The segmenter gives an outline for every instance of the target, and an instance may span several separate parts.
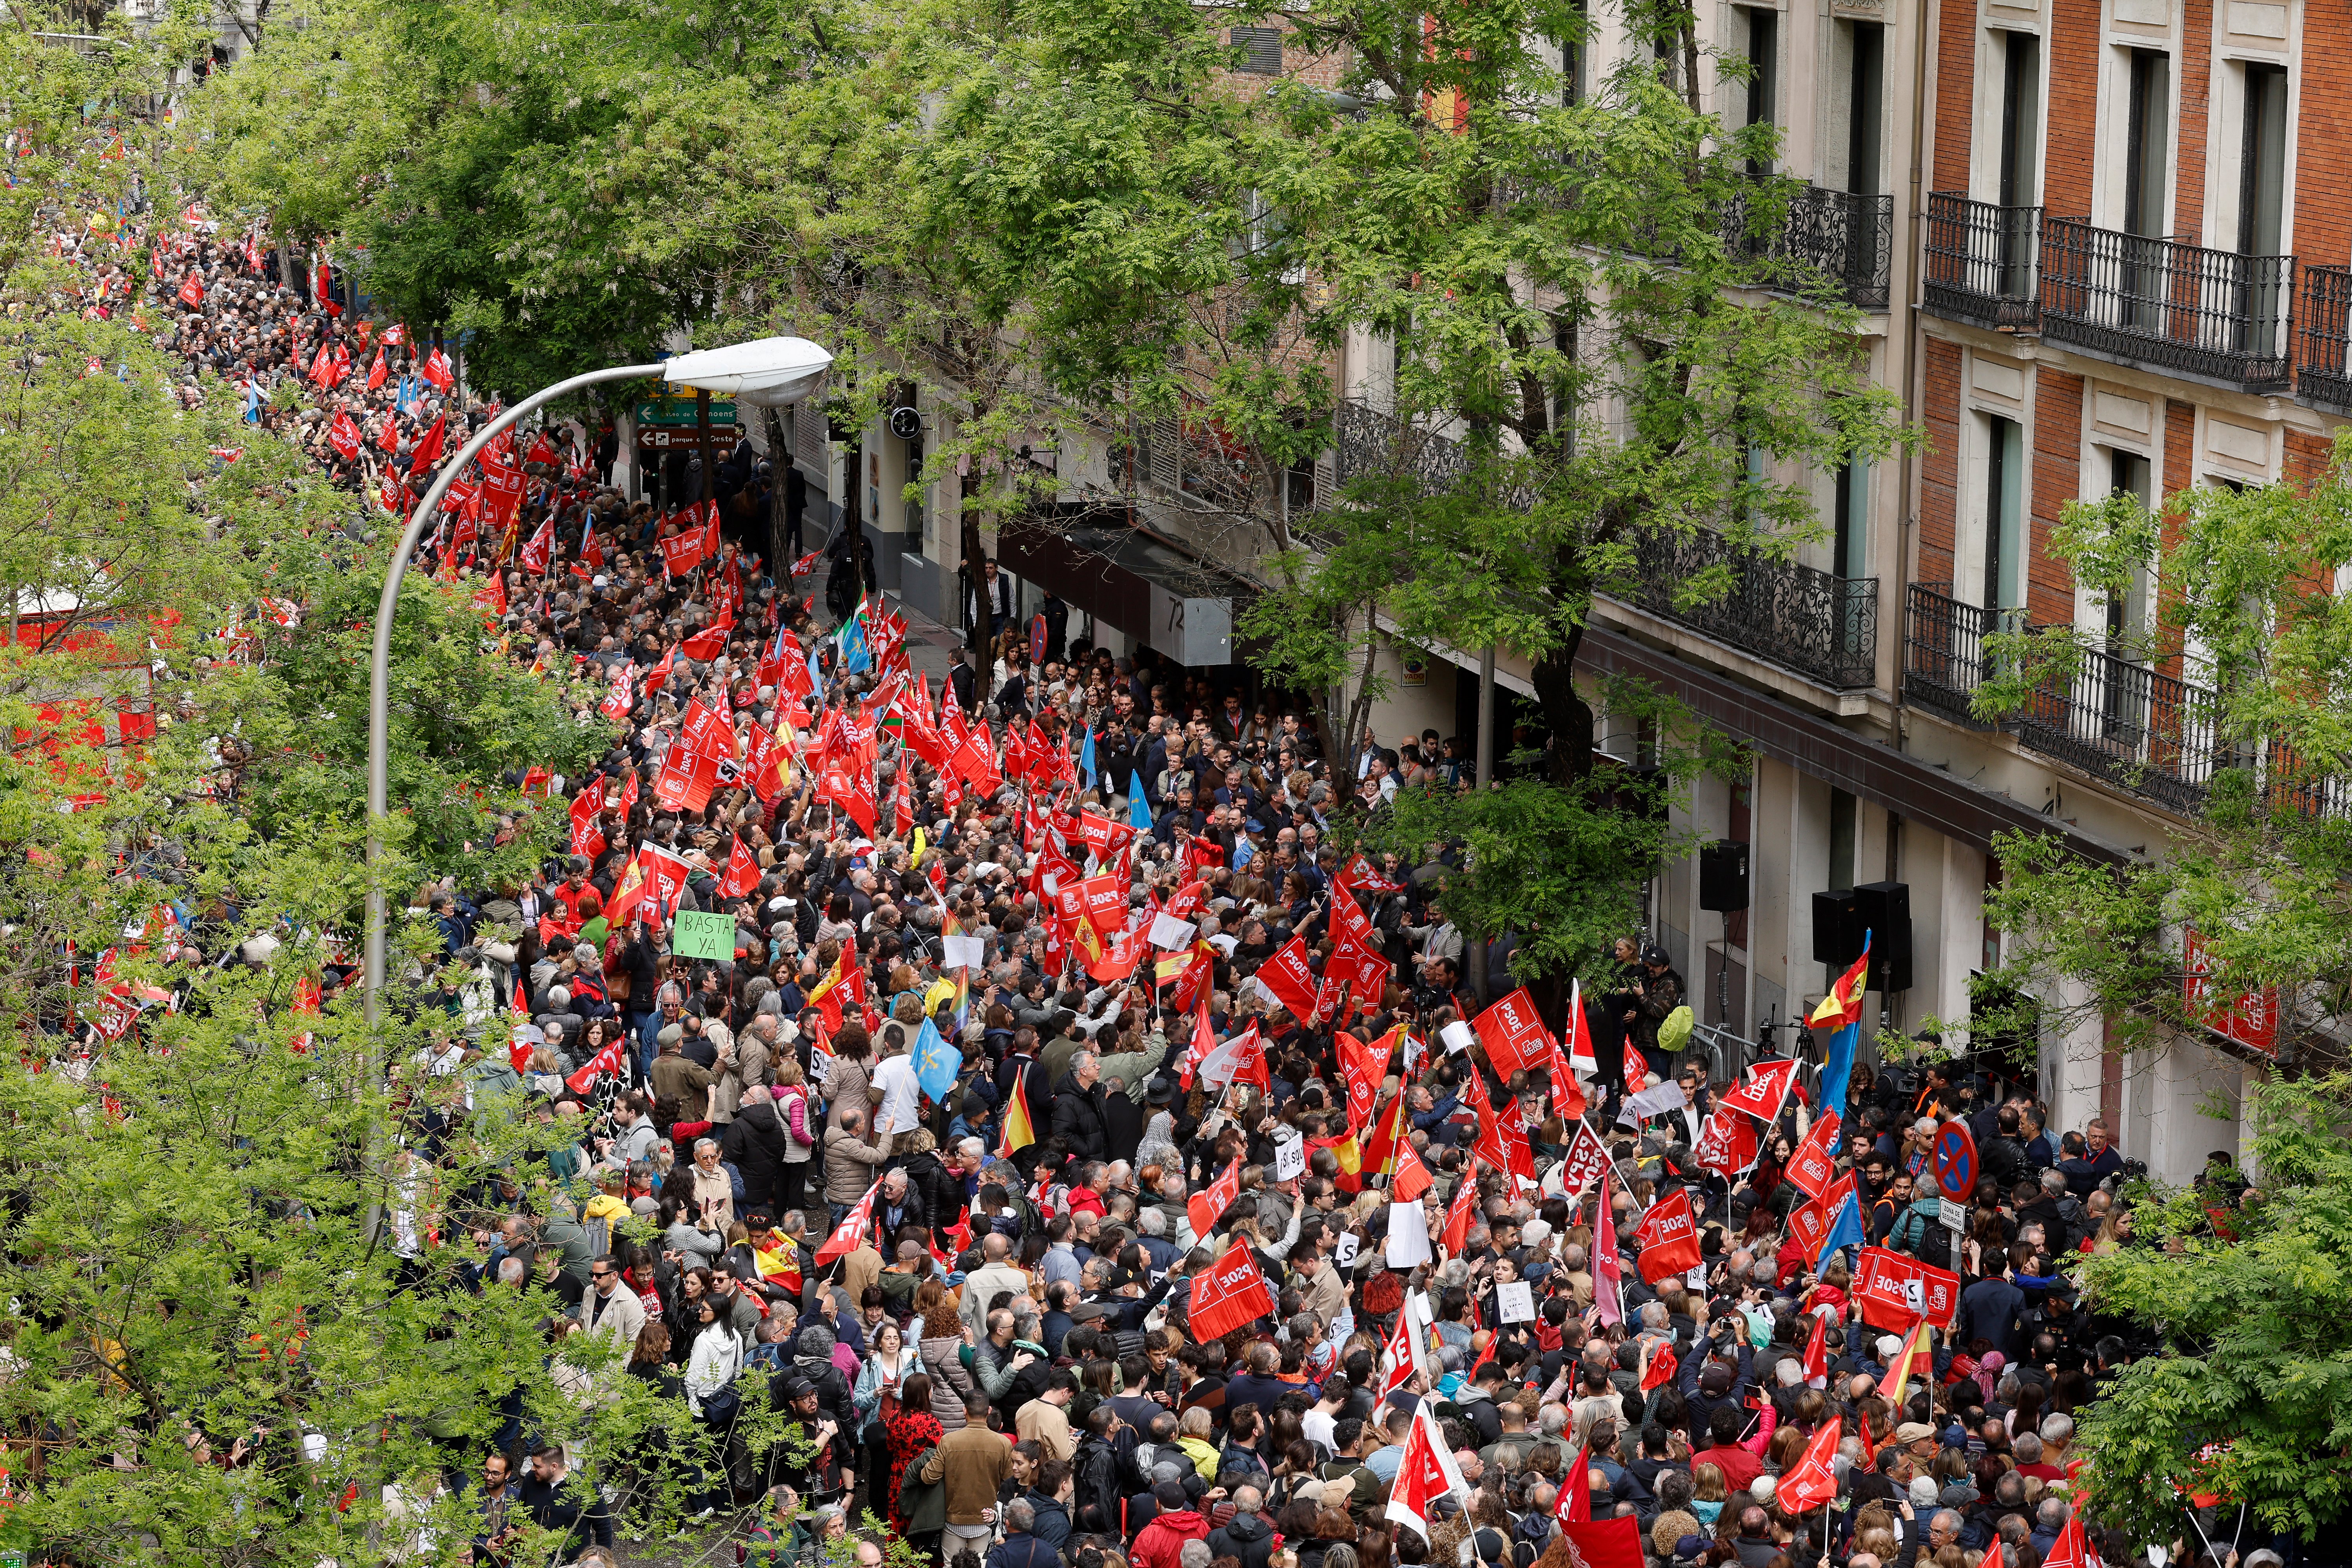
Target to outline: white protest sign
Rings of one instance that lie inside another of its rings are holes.
[[[1280,1182],[1302,1175],[1306,1169],[1306,1153],[1302,1137],[1293,1136],[1275,1142],[1274,1173],[1276,1181]]]
[[[1355,1260],[1360,1247],[1361,1237],[1353,1232],[1342,1233],[1336,1242],[1332,1260],[1335,1268],[1343,1271],[1350,1268]]]
[[[1450,1055],[1465,1051],[1475,1040],[1475,1032],[1469,1024],[1456,1020],[1444,1025],[1439,1033]]]
[[[1433,1261],[1433,1253],[1428,1230],[1425,1210],[1419,1202],[1391,1203],[1384,1258],[1391,1268],[1405,1268]]]
[[[1500,1321],[1506,1323],[1534,1321],[1536,1315],[1530,1285],[1523,1281],[1498,1283],[1496,1287],[1497,1313]]]

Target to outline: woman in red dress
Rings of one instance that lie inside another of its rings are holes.
[[[944,1429],[929,1410],[930,1379],[927,1373],[909,1373],[900,1390],[898,1412],[887,1418],[887,1430],[890,1469],[887,1510],[894,1533],[906,1540],[908,1521],[901,1502],[901,1486],[908,1464],[944,1439]]]

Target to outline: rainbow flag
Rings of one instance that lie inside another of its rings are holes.
[[[1003,1111],[1002,1140],[997,1153],[1003,1159],[1037,1142],[1025,1094],[1026,1066],[1020,1072]]]

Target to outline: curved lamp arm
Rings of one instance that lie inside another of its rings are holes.
[[[389,656],[399,593],[407,569],[448,488],[497,435],[525,415],[573,390],[596,383],[659,376],[666,367],[657,363],[609,368],[574,376],[546,388],[498,415],[438,474],[402,534],[386,571],[375,622],[371,667],[365,859],[369,879],[364,965],[364,1016],[371,1026],[377,1021],[386,971],[386,903],[375,876],[381,856],[381,825],[388,811],[388,756]]]

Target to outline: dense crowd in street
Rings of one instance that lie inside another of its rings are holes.
[[[1159,658],[1070,644],[1060,623],[1012,626],[935,687],[910,664],[908,622],[873,596],[840,624],[810,602],[816,563],[763,557],[776,482],[744,444],[666,511],[615,491],[593,446],[552,428],[501,441],[454,489],[418,566],[467,586],[517,659],[593,676],[615,739],[588,776],[534,781],[570,804],[570,843],[525,885],[420,889],[443,952],[415,981],[446,1040],[414,1067],[527,1105],[556,1145],[507,1213],[403,1216],[401,1247],[421,1278],[437,1230],[473,1289],[542,1291],[554,1340],[583,1335],[691,1411],[724,1456],[690,1477],[696,1510],[741,1516],[751,1562],[803,1561],[835,1538],[894,1536],[961,1568],[2078,1568],[2140,1554],[2082,1496],[2075,1420],[2138,1345],[2078,1291],[2083,1256],[2136,1244],[2113,1129],[2050,1127],[2037,1100],[1961,1058],[1877,1072],[1855,1050],[1878,1015],[1859,970],[1834,979],[1803,1049],[1712,1081],[1670,953],[1633,932],[1586,984],[1531,994],[1500,975],[1482,1007],[1445,902],[1456,852],[1370,856],[1335,849],[1402,790],[1474,788],[1456,745],[1433,734],[1332,758],[1313,715]],[[154,278],[144,322],[188,377],[216,371],[266,436],[298,441],[384,526],[493,411],[412,332],[327,311],[257,243],[203,232],[125,255],[91,245],[93,280]],[[569,1532],[569,1561],[620,1561],[633,1456],[565,1454],[515,1421],[463,1486],[481,1505],[474,1561],[500,1561],[503,1521],[525,1516]],[[746,1441],[746,1406],[789,1405],[809,1443]],[[1938,1142],[1969,1132],[1958,1202],[1938,1189]],[[731,935],[707,952],[702,915],[731,916]],[[2173,1562],[2223,1561],[2191,1531]]]

